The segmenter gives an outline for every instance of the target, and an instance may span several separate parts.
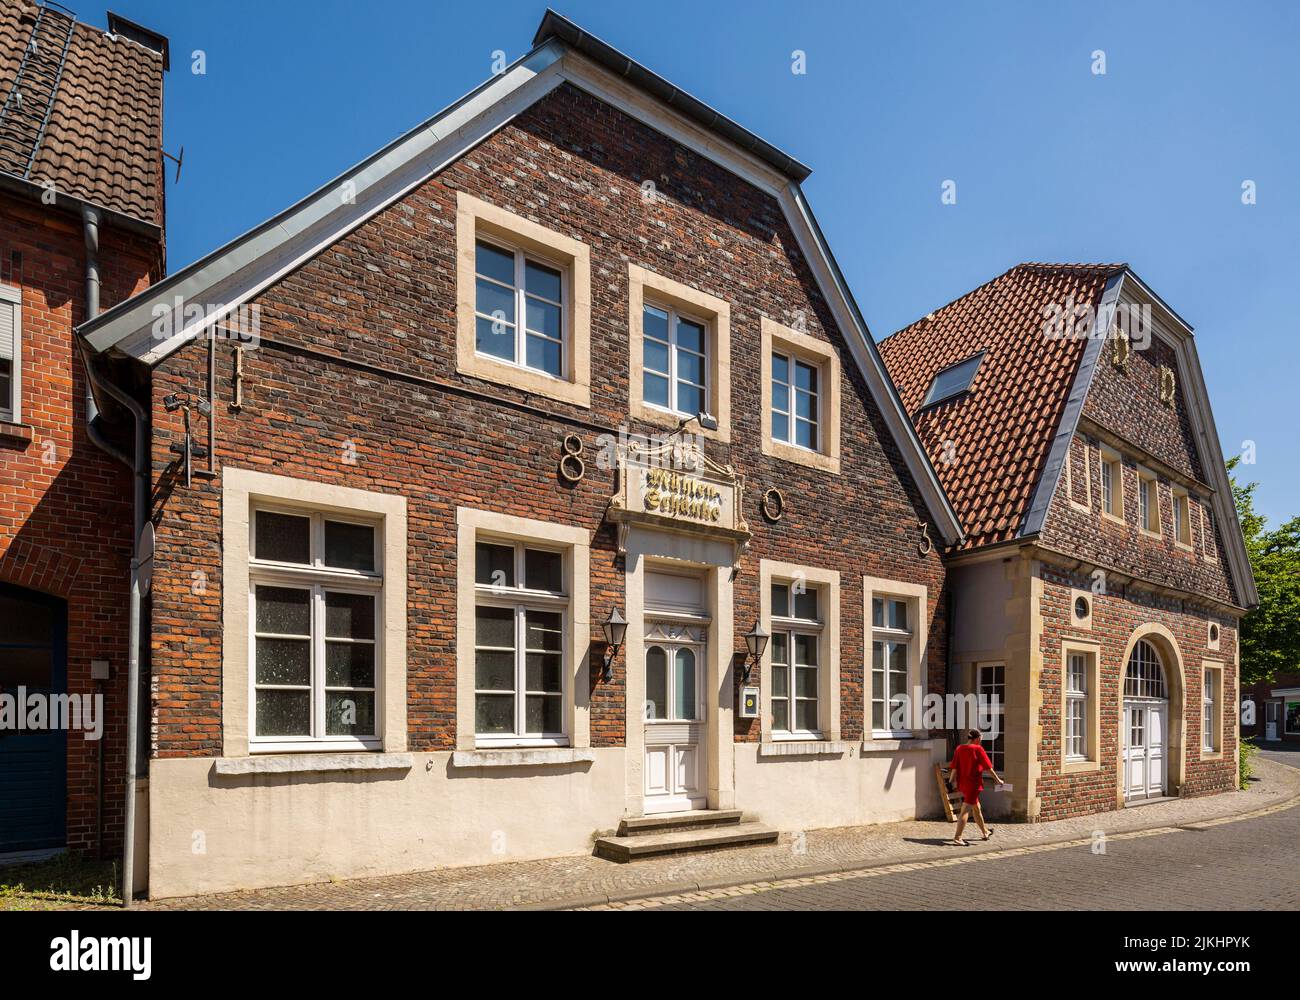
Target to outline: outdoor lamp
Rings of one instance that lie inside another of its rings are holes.
[[[701,429],[707,431],[714,431],[718,430],[719,424],[718,418],[704,411],[700,411],[695,414],[682,419],[673,434],[679,433],[687,427],[692,421],[697,422]]]
[[[745,639],[749,656],[746,661],[744,671],[744,680],[748,681],[752,667],[749,658],[755,663],[759,662],[767,647],[770,637],[770,633],[762,627],[761,622],[756,620],[752,629],[745,635]]]
[[[602,680],[609,681],[612,677],[612,662],[624,640],[628,624],[618,607],[614,605],[603,625],[603,631],[606,643],[606,649]]]

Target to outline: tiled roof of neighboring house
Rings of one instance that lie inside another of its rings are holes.
[[[53,181],[58,191],[157,226],[163,225],[162,109],[164,54],[122,36],[112,36],[97,28],[72,21],[55,4],[47,7],[38,37],[37,56],[29,56],[29,47],[40,6],[23,0],[0,0],[0,98],[5,101],[0,126],[11,138],[0,158],[0,170],[37,183]],[[58,80],[43,133],[38,129],[53,81]],[[23,83],[14,88],[25,56],[29,66]],[[14,89],[24,92],[22,104],[15,108]],[[36,154],[29,168],[26,161],[34,146]],[[21,111],[37,113],[20,121]],[[66,58],[62,58],[63,39],[67,39]]]
[[[880,342],[879,349],[967,536],[962,548],[974,548],[1015,538],[1024,521],[1059,425],[1087,338],[1048,336],[1044,329],[1053,307],[1097,306],[1109,278],[1125,269],[1123,265],[1021,264]],[[935,374],[980,352],[985,354],[966,393],[921,409]]]

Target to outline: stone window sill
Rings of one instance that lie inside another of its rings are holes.
[[[850,746],[847,742],[831,740],[778,740],[759,743],[758,757],[817,756],[837,756],[847,753]]]
[[[25,447],[34,440],[34,428],[30,425],[0,420],[0,442],[21,447]]]
[[[943,747],[946,741],[923,738],[878,738],[863,741],[861,753],[866,754],[888,752],[912,752],[929,751],[938,746]]]
[[[263,755],[233,758],[218,758],[215,762],[215,774],[222,775],[310,773],[374,770],[409,770],[413,764],[413,755],[392,753],[317,753],[312,754]]]
[[[1101,766],[1098,761],[1083,759],[1085,760],[1070,760],[1066,761],[1062,764],[1061,771],[1062,775],[1070,775],[1075,774],[1100,772]]]
[[[453,752],[451,764],[455,768],[559,766],[595,762],[595,752],[590,749],[552,747],[548,748],[503,748]]]

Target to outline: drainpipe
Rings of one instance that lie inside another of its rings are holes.
[[[86,423],[88,437],[95,445],[132,471],[134,484],[132,557],[130,571],[126,772],[126,790],[122,878],[123,905],[130,908],[133,894],[136,787],[136,757],[142,597],[138,545],[143,529],[146,509],[148,469],[145,410],[132,396],[103,377],[94,366],[83,341],[81,355],[87,379]],[[134,425],[134,459],[105,439],[98,425],[101,417],[94,400],[95,388],[108,395],[131,413]],[[98,260],[100,215],[95,209],[85,206],[83,210],[86,250],[86,320],[94,318],[99,313],[100,287]]]

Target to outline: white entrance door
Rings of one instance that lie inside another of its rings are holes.
[[[1278,740],[1278,733],[1280,728],[1279,721],[1281,713],[1281,702],[1275,701],[1268,701],[1265,706],[1266,717],[1265,724],[1265,740],[1274,741]]]
[[[1124,791],[1126,800],[1140,800],[1164,795],[1166,764],[1168,702],[1161,700],[1126,700],[1124,704],[1123,731]]]
[[[702,808],[706,805],[701,740],[703,728],[700,693],[705,661],[702,628],[653,629],[662,636],[669,630],[678,634],[673,638],[651,636],[647,639],[645,664],[644,761],[645,813],[680,811]]]

